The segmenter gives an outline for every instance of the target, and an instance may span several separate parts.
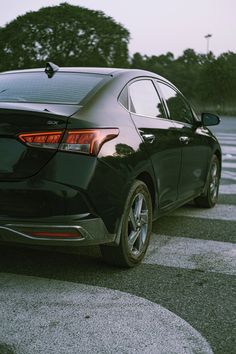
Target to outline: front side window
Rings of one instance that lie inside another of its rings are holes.
[[[194,120],[192,112],[189,106],[183,97],[180,93],[169,86],[160,82],[158,82],[158,86],[159,85],[164,97],[168,107],[171,119],[185,123],[192,124],[193,124]]]
[[[137,114],[153,117],[165,117],[163,106],[161,101],[153,84],[152,80],[140,80],[136,81],[129,86],[130,106],[130,111]]]

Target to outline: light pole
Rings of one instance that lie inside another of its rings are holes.
[[[206,51],[208,55],[209,51],[209,41],[212,36],[212,34],[208,34],[204,36],[206,38],[207,42],[207,51]]]

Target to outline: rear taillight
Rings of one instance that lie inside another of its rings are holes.
[[[63,133],[63,131],[59,131],[55,132],[45,132],[33,133],[21,134],[18,136],[21,141],[27,145],[33,147],[57,149],[61,140]]]
[[[49,132],[44,132],[21,134],[18,136],[21,141],[27,145],[33,147],[56,149],[63,151],[81,153],[96,156],[99,152],[103,144],[108,141],[116,137],[119,133],[119,129],[115,128],[105,128],[101,129],[74,130],[63,132],[65,131]],[[62,141],[63,134],[64,136]]]
[[[59,149],[65,151],[69,151],[92,155],[97,155],[101,148],[104,143],[114,138],[119,135],[119,130],[115,128],[111,128],[107,129],[94,129],[82,130],[70,131],[66,132],[62,143],[60,144]]]

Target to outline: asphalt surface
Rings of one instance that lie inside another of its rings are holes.
[[[125,270],[105,265],[102,261],[98,248],[82,248],[78,255],[28,249],[23,247],[1,246],[0,254],[0,354],[75,353],[143,353],[172,354],[193,353],[236,354],[236,212],[236,119],[223,119],[221,125],[214,129],[222,144],[223,150],[223,175],[218,206],[211,210],[198,209],[192,205],[185,206],[154,223],[151,243],[145,260],[138,268]]]

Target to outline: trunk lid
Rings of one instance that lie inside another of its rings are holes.
[[[49,149],[37,148],[28,146],[21,141],[18,136],[21,134],[44,132],[64,131],[67,125],[67,121],[70,116],[79,110],[80,106],[76,105],[51,104],[13,103],[8,103],[0,102],[0,180],[12,180],[30,177],[39,172],[44,166],[56,153],[57,149]]]

